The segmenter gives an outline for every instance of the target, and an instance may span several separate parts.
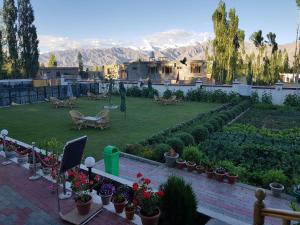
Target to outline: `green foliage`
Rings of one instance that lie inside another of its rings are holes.
[[[203,141],[208,137],[209,133],[208,128],[207,128],[203,126],[199,126],[199,127],[194,128],[191,133],[197,143],[199,143]]]
[[[152,160],[155,160],[156,158],[155,152],[151,149],[149,148],[144,148],[138,155],[138,156]]]
[[[286,96],[284,101],[284,105],[293,107],[300,106],[300,96],[299,96],[296,94],[290,94]]]
[[[84,72],[83,71],[83,61],[81,52],[78,52],[77,58],[78,62],[78,65],[80,73]]]
[[[185,132],[180,132],[182,133],[179,133],[175,136],[178,138],[182,140],[185,146],[187,146],[194,145],[195,143],[193,136],[189,133]]]
[[[49,58],[48,65],[48,67],[57,67],[57,63],[55,55],[52,53]]]
[[[259,102],[259,97],[257,92],[253,92],[251,95],[251,102],[254,104]]]
[[[38,46],[39,42],[37,36],[36,28],[34,24],[34,14],[30,0],[19,0],[18,3],[18,22],[19,20],[18,29],[18,34],[20,54],[20,61],[21,69],[23,73],[26,77],[34,78],[37,74],[39,69],[39,53]]]
[[[126,94],[127,92],[127,96],[136,97],[140,97],[142,96],[142,92],[140,88],[136,86],[132,86],[132,87],[127,88]]]
[[[166,141],[166,143],[172,147],[175,151],[181,155],[182,153],[183,147],[184,149],[184,144],[182,140],[178,138],[172,137],[174,138],[168,138]]]
[[[173,95],[175,95],[177,99],[184,99],[184,92],[182,90],[178,90],[174,92],[173,91]]]
[[[128,144],[124,149],[125,152],[129,154],[137,155],[141,152],[142,152],[144,148],[145,147],[139,144]]]
[[[162,213],[161,218],[160,225],[193,225],[196,217],[197,209],[197,203],[196,196],[190,184],[185,183],[183,179],[175,176],[171,176],[161,187],[165,194],[163,198],[161,198],[160,207]]]
[[[288,181],[288,179],[284,174],[282,170],[276,170],[270,169],[272,170],[268,170],[263,176],[263,184],[266,186],[273,182],[279,183],[285,185],[287,185]]]
[[[203,154],[202,151],[198,150],[198,148],[194,146],[187,146],[189,147],[185,147],[183,150],[182,158],[187,161],[197,163],[195,164],[199,164],[202,160],[203,162],[204,156]]]
[[[231,103],[237,104],[240,100],[240,99],[237,94],[233,93],[227,93],[220,90],[213,91],[213,92],[206,91],[203,89],[199,88],[195,90],[190,90],[187,92],[186,99],[190,101],[212,102],[217,102],[224,103],[233,101],[237,101]]]
[[[167,99],[171,98],[171,97],[173,94],[171,90],[167,89],[168,90],[165,90],[163,94],[163,98]]]
[[[135,97],[139,97],[152,98],[156,95],[156,96],[158,95],[158,91],[155,89],[151,88],[151,89],[144,87],[143,86],[141,90],[139,87],[135,86],[127,88],[127,96]]]
[[[164,153],[167,152],[171,149],[171,146],[167,144],[161,143],[159,144],[157,144],[154,148],[155,156],[157,157],[155,157],[157,161],[163,162],[164,160]]]
[[[271,93],[264,92],[262,96],[262,103],[268,104],[272,104],[272,97]]]

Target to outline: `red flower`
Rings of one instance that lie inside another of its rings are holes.
[[[78,188],[80,187],[81,183],[79,181],[75,183],[75,187]]]
[[[93,185],[94,183],[94,181],[92,179],[90,182],[90,185]]]
[[[70,170],[67,172],[69,177],[74,177],[75,175],[74,171],[72,170]]]
[[[139,185],[136,183],[134,183],[132,187],[133,187],[133,190],[135,193],[138,189]]]
[[[137,178],[139,178],[143,176],[144,175],[139,172],[137,175]]]
[[[151,180],[147,178],[145,178],[144,181],[145,184],[149,185],[151,182]]]
[[[100,176],[98,175],[96,175],[94,179],[96,180],[94,181],[98,181],[96,182],[100,181]]]
[[[156,191],[156,195],[161,198],[164,196],[164,192],[160,190],[157,192]]]
[[[145,199],[150,199],[151,195],[151,193],[149,192],[144,192],[143,195]]]

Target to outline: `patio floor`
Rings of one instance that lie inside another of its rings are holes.
[[[238,184],[232,185],[225,183],[220,183],[214,180],[207,179],[205,175],[188,172],[184,170],[173,169],[165,167],[162,163],[157,165],[144,162],[129,158],[120,157],[120,172],[119,177],[132,181],[136,181],[136,175],[139,171],[146,177],[151,179],[152,183],[151,184],[153,188],[158,188],[160,184],[164,183],[169,175],[176,175],[184,178],[187,182],[191,183],[196,194],[198,202],[198,211],[212,217],[232,225],[252,224],[253,205],[256,200],[254,195],[255,193],[256,187],[243,184]],[[267,191],[267,196],[265,200],[266,206],[281,209],[289,209],[288,206],[290,202],[289,200],[282,198],[276,198],[271,195],[269,191]],[[266,224],[271,225],[281,225],[283,221],[272,218],[266,218]],[[96,164],[95,168],[97,169],[104,170],[104,161],[100,160]]]
[[[56,195],[51,193],[48,189],[50,182],[45,179],[41,179],[34,181],[29,181],[29,171],[13,163],[12,164],[5,166],[0,165],[0,224],[7,225],[54,225],[69,224],[62,221],[58,215]],[[101,213],[96,216],[92,221],[87,224],[91,225],[134,225],[118,215],[111,212],[106,209],[104,209]],[[71,199],[61,201],[63,214],[69,211],[74,207],[74,201],[71,197]],[[0,158],[0,164],[4,160],[1,156]]]

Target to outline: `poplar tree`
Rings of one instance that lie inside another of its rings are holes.
[[[49,58],[48,65],[48,67],[57,67],[57,63],[55,55],[52,53]]]
[[[38,46],[39,42],[37,38],[37,34],[35,25],[33,24],[35,19],[34,16],[34,12],[30,0],[18,0],[18,12],[19,26],[18,33],[20,53],[20,62],[22,71],[26,77],[35,77],[39,69],[39,61],[38,63],[39,53]]]
[[[77,58],[78,62],[78,65],[80,74],[84,73],[83,72],[83,61],[81,52],[78,52]]]
[[[283,71],[281,72],[287,73],[291,72],[289,62],[289,58],[288,54],[286,50],[284,50],[284,54],[283,58],[284,56],[283,63]]]
[[[11,71],[13,76],[17,75],[19,73],[18,66],[18,57],[17,36],[17,23],[16,25],[17,17],[17,8],[16,8],[14,0],[4,0],[3,3],[3,20],[5,27],[5,37],[7,42],[8,52],[8,59],[10,63],[12,68]]]
[[[3,33],[1,29],[0,31],[0,79],[3,79],[4,77],[4,69],[3,71],[4,65],[4,61],[5,59],[3,49],[3,36],[2,32]]]

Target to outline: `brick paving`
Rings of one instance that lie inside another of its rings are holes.
[[[64,225],[69,224],[62,221],[58,216],[56,195],[51,193],[48,189],[50,183],[46,179],[42,179],[34,181],[29,181],[29,171],[13,163],[11,165],[5,166],[0,165],[0,225]],[[134,224],[113,213],[105,209],[101,213],[96,216],[92,221],[87,224],[91,225],[132,225]],[[73,199],[61,200],[63,214],[74,208],[74,203]],[[4,159],[0,157],[0,164]]]
[[[191,183],[196,194],[198,202],[198,210],[203,213],[228,223],[229,224],[235,224],[239,225],[244,224],[252,224],[253,205],[256,200],[255,195],[255,189],[257,188],[248,185],[240,184],[231,185],[226,183],[220,183],[214,180],[207,179],[205,175],[199,174],[195,172],[188,172],[184,170],[172,169],[168,168],[163,165],[155,165],[123,157],[120,157],[120,177],[132,181],[136,181],[136,173],[141,172],[147,177],[151,179],[153,188],[158,188],[160,184],[166,181],[168,176],[173,175],[173,174],[184,178],[187,182]],[[281,209],[288,209],[289,201],[282,198],[275,198],[267,191],[267,196],[265,200],[266,206]],[[277,219],[268,217],[265,224],[272,225],[282,224],[282,221]],[[104,170],[104,163],[103,160],[96,162],[96,169]]]

